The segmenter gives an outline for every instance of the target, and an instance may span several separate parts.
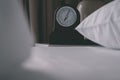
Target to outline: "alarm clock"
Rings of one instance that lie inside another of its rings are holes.
[[[68,4],[66,4],[64,0],[62,0],[61,5],[61,6],[56,9],[54,17],[55,19],[54,18],[55,22],[55,30],[51,33],[49,41],[50,44],[59,45],[72,45],[76,44],[76,45],[80,43],[80,41],[81,37],[78,38],[79,35],[75,29],[78,25],[80,22],[80,16],[79,12],[76,7],[72,6]]]
[[[55,15],[55,28],[58,29],[75,29],[76,26],[77,28],[77,26],[80,22],[80,15],[78,10],[76,10],[78,9],[74,7],[66,4],[64,5],[63,5],[56,10]]]

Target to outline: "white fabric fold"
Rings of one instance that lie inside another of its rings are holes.
[[[114,1],[113,1],[107,4],[101,8],[97,10],[86,18],[86,19],[81,22],[76,29],[78,31],[87,38],[103,46],[110,48],[120,49],[120,36],[119,38],[120,32],[120,1],[116,0]]]

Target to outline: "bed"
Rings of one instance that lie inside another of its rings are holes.
[[[39,73],[45,77],[40,79],[40,75],[39,78],[35,77],[34,77],[34,80],[41,80],[49,80],[120,80],[120,50],[114,50],[98,46],[60,46],[52,46],[41,44],[36,44],[36,46],[32,48],[31,56],[22,64],[22,68],[25,70],[32,72]],[[32,75],[32,78],[33,78],[34,75]],[[33,79],[29,79],[29,80],[33,80]]]
[[[0,36],[0,80],[120,80],[120,46],[119,31],[120,31],[119,24],[117,25],[115,24],[120,21],[120,18],[118,20],[116,18],[119,18],[117,16],[109,17],[108,18],[112,19],[112,22],[115,18],[117,22],[113,22],[116,26],[110,26],[111,27],[109,32],[111,33],[111,31],[116,27],[115,31],[116,30],[118,30],[115,36],[115,42],[114,38],[110,39],[109,43],[113,40],[112,42],[113,42],[117,43],[113,46],[111,47],[116,47],[118,44],[117,48],[111,48],[113,49],[108,48],[109,44],[103,45],[107,47],[95,46],[67,46],[53,45],[41,44],[37,44],[33,47],[32,48],[33,44],[34,41],[28,28],[28,24],[27,24],[25,16],[21,7],[20,8],[20,3],[16,0],[0,0],[1,7],[0,8],[1,12],[0,17],[1,15],[0,21],[1,19]],[[118,6],[119,6],[120,2],[119,0],[114,0],[119,1],[114,3],[118,5],[113,8],[115,8],[118,10],[114,13],[117,15],[120,17],[117,13],[120,11]],[[104,41],[108,42],[106,38],[103,41],[102,37],[105,37],[101,35],[102,42]],[[29,53],[30,48],[32,47],[31,53]],[[109,30],[109,28],[105,28],[104,30]],[[87,36],[91,39],[92,36]],[[110,11],[112,6],[111,6],[109,10]],[[115,9],[112,8],[113,12]],[[112,4],[111,2],[108,6]],[[109,37],[111,36],[107,35],[105,35]],[[95,40],[96,42],[96,38],[94,38]],[[112,27],[114,28],[111,30]],[[107,15],[108,11],[106,14]],[[94,36],[97,37],[99,36]]]

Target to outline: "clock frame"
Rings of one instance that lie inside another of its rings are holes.
[[[55,29],[75,29],[80,22],[80,14],[76,7],[70,6],[72,5],[65,4],[61,6],[56,9],[55,13],[54,17],[55,15],[54,20],[55,18]],[[60,9],[63,7],[66,7],[64,6],[72,7],[71,8],[75,10],[73,11],[75,11],[77,16],[77,20],[75,21],[73,25],[69,26],[66,27],[59,24],[56,18],[57,17],[57,13],[59,10]]]

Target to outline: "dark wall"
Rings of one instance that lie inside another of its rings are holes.
[[[43,16],[42,18],[43,13],[42,15],[43,7],[43,3],[42,5],[43,1],[42,0],[38,0],[38,5],[39,3],[38,8],[39,6],[38,10],[39,8],[38,12],[39,16],[38,14],[38,26],[39,34],[39,38],[38,42],[41,43],[42,42],[43,34],[42,36],[43,30],[41,29],[43,29],[42,25],[43,21],[42,20]]]

